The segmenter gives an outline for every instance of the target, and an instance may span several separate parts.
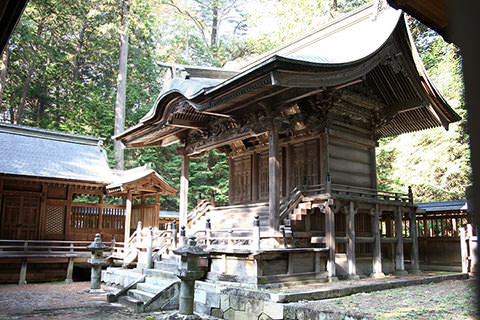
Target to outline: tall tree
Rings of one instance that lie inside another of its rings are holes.
[[[121,29],[120,37],[119,66],[117,80],[117,92],[115,104],[115,116],[114,135],[117,135],[123,132],[125,128],[125,109],[126,99],[127,77],[128,47],[128,18],[130,2],[129,0],[122,0],[122,6]],[[122,143],[116,140],[114,143],[114,155],[115,165],[117,169],[124,169],[124,153]]]

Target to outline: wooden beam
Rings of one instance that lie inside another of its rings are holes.
[[[269,226],[274,230],[278,230],[279,224],[279,217],[280,195],[280,176],[279,141],[278,130],[274,124],[269,132]]]
[[[127,245],[128,241],[130,237],[130,229],[132,210],[132,194],[128,192],[126,199],[126,206],[125,217],[124,234],[124,238],[125,248]]]
[[[181,169],[180,188],[180,192],[179,215],[179,228],[184,225],[187,229],[187,224],[188,202],[188,196],[189,174],[189,157],[185,154],[181,154]]]
[[[182,128],[197,129],[206,129],[207,127],[207,123],[201,121],[197,121],[182,119],[178,119],[174,118],[167,122],[168,127],[169,126]]]

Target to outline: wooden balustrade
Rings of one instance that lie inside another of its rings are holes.
[[[71,225],[72,229],[88,230],[97,229],[97,230],[104,229],[118,230],[120,231],[124,229],[125,211],[124,206],[101,204],[79,203],[72,203],[71,210]],[[101,226],[99,225],[101,220]]]

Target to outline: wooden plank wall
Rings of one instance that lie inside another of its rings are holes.
[[[366,135],[362,135],[356,132],[352,134],[337,128],[330,131],[328,148],[329,160],[329,166],[332,184],[337,184],[346,185],[369,188],[376,188],[375,149],[375,142]]]

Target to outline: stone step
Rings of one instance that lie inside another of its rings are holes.
[[[154,261],[154,269],[158,269],[158,270],[174,272],[177,270],[177,265],[176,261],[172,259],[171,261],[170,259],[167,261],[160,260],[158,261]]]
[[[132,289],[128,291],[128,296],[129,296],[137,300],[144,302],[144,303],[149,301],[149,300],[155,296],[155,294],[154,293],[146,292],[142,290],[138,289]]]
[[[133,269],[112,268],[108,268],[102,271],[101,280],[105,283],[112,285],[116,285],[124,287],[135,281],[142,276],[142,273],[138,271]]]
[[[178,279],[174,271],[170,271],[157,269],[143,269],[143,274],[147,275],[146,282],[155,282],[157,278],[159,280],[157,281],[174,280],[178,280]]]
[[[165,281],[164,281],[161,286],[159,283],[154,284],[145,282],[146,283],[138,283],[137,285],[137,289],[146,292],[156,294],[163,290],[166,287],[171,284],[171,282]]]
[[[139,313],[143,312],[143,310],[144,302],[140,300],[130,296],[121,296],[118,301],[120,303],[132,309],[136,312]]]

